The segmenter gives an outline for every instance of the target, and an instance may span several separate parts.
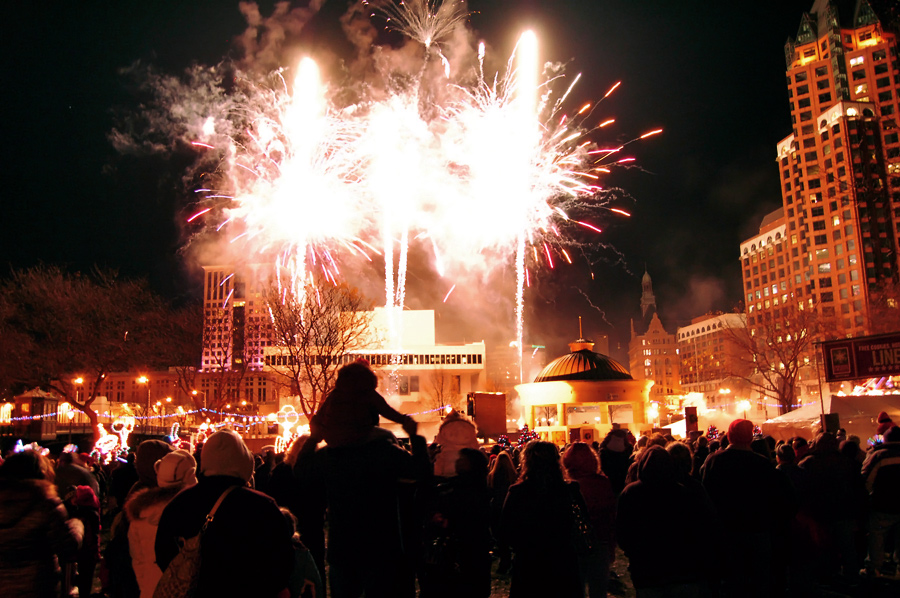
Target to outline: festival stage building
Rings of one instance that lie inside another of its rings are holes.
[[[652,421],[648,418],[649,392],[653,382],[646,380],[635,380],[624,366],[607,356],[593,351],[594,343],[583,338],[569,344],[571,353],[558,358],[546,366],[533,382],[516,386],[528,426],[544,439],[560,444],[577,441],[591,442],[602,439],[615,423],[637,434],[651,427]]]

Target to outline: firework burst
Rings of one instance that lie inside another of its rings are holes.
[[[597,104],[581,104],[570,116],[565,107],[580,75],[570,82],[553,70],[541,73],[538,40],[532,32],[524,33],[503,72],[485,78],[483,44],[477,50],[477,62],[460,69],[464,80],[440,82],[446,90],[441,103],[422,110],[423,67],[414,86],[387,86],[371,99],[344,106],[333,101],[341,95],[324,84],[313,59],[302,59],[289,83],[280,70],[273,79],[278,85],[251,84],[248,75],[239,75],[243,91],[220,103],[201,124],[190,126],[195,147],[220,157],[216,168],[207,173],[189,222],[206,224],[225,234],[236,251],[247,256],[275,255],[284,291],[301,294],[314,272],[333,283],[341,277],[341,261],[349,255],[384,259],[385,305],[403,309],[410,247],[414,240],[431,251],[434,269],[448,277],[445,303],[451,296],[456,275],[486,262],[514,262],[517,280],[515,317],[518,341],[522,347],[524,292],[534,267],[572,261],[566,247],[575,243],[566,232],[574,228],[599,233],[596,210],[627,216],[627,212],[610,205],[601,179],[612,167],[632,160],[622,152],[630,142],[606,147],[595,142],[597,133],[615,121],[596,118]],[[390,26],[417,42],[446,61],[440,48],[468,16],[462,2],[412,0],[367,5]],[[600,102],[620,85],[616,82]],[[632,141],[659,133],[654,130]]]

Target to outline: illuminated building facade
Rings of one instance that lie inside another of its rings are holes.
[[[516,386],[524,413],[525,423],[543,439],[560,444],[579,441],[590,442],[602,439],[612,428],[613,424],[628,428],[639,434],[660,423],[649,408],[648,393],[651,383],[645,380],[635,380],[624,366],[607,356],[593,351],[594,343],[586,339],[579,339],[569,345],[571,352],[550,362],[531,383],[524,383]]]
[[[787,224],[782,207],[763,217],[758,234],[744,241],[741,245],[742,275],[746,302],[747,322],[752,326],[766,319],[781,317],[781,308],[793,300],[795,286],[791,272],[789,245],[786,236]]]
[[[724,407],[724,403],[733,401],[734,397],[723,391],[730,390],[737,385],[745,372],[740,360],[737,346],[733,342],[730,330],[745,327],[746,321],[744,314],[726,314],[714,315],[710,314],[693,319],[690,325],[678,328],[676,333],[678,349],[681,362],[681,387],[685,393],[694,392],[704,394],[708,408]]]
[[[810,13],[803,15],[796,39],[789,40],[785,48],[787,86],[794,132],[777,144],[777,163],[780,171],[783,203],[782,217],[764,221],[760,235],[741,244],[741,260],[749,328],[757,326],[766,312],[771,313],[776,321],[787,300],[804,309],[815,309],[832,324],[835,336],[857,336],[867,334],[869,295],[881,282],[898,276],[897,246],[900,233],[900,103],[900,62],[896,33],[886,28],[866,0],[847,2],[816,0]]]
[[[255,413],[272,413],[291,400],[277,369],[285,367],[289,355],[277,345],[263,294],[268,278],[269,266],[260,265],[237,269],[229,265],[204,266],[204,314],[202,363],[197,379],[198,391],[208,395],[211,402],[222,403],[216,393],[225,393],[223,398],[234,404],[244,403],[248,411]],[[392,336],[388,331],[388,316],[386,308],[375,308],[372,313],[371,343],[345,356],[347,362],[360,358],[366,358],[379,375],[379,389],[398,410],[407,413],[432,414],[434,419],[440,419],[435,406],[448,404],[456,408],[467,393],[485,390],[485,343],[436,344],[434,312],[430,310],[403,310],[399,319],[400,349],[386,350],[383,340]],[[419,422],[433,418],[417,416]]]
[[[204,266],[203,338],[203,349],[201,371],[244,369],[252,371],[262,371],[264,364],[264,349],[271,345],[273,337],[269,319],[261,293],[262,289],[261,266],[251,266],[240,272],[229,266]]]
[[[670,398],[680,394],[680,363],[675,335],[666,331],[658,315],[650,275],[645,272],[642,279],[642,293],[641,302],[642,318],[637,322],[631,320],[631,333],[629,345],[629,364],[631,375],[635,380],[652,381],[653,385],[650,389],[650,400],[665,403],[670,402]]]

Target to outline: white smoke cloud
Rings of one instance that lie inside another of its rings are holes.
[[[206,209],[209,213],[185,226],[185,257],[197,264],[274,260],[280,249],[275,242],[263,243],[255,230],[226,234],[219,229],[233,211],[231,195],[237,190],[253,193],[253,177],[264,177],[263,167],[276,171],[288,150],[264,139],[266,119],[274,120],[292,91],[300,38],[324,5],[324,0],[313,0],[307,7],[292,8],[289,2],[277,2],[270,14],[264,14],[256,2],[241,2],[238,8],[248,24],[235,41],[235,56],[214,65],[195,65],[176,75],[161,73],[146,65],[134,64],[126,73],[140,83],[139,92],[148,97],[138,114],[120,124],[108,135],[113,146],[122,153],[194,152],[197,160],[183,179],[188,200],[180,220]],[[479,76],[477,43],[464,21],[458,21],[430,49],[414,40],[400,38],[393,44],[379,43],[382,34],[373,22],[370,8],[358,1],[340,19],[341,28],[352,49],[352,58],[341,62],[336,54],[326,59],[336,66],[329,70],[327,97],[336,115],[350,122],[368,117],[382,103],[399,99],[418,102],[411,107],[421,120],[411,125],[422,144],[415,158],[427,172],[441,172],[434,180],[424,181],[421,188],[438,199],[421,207],[422,217],[431,219],[429,235],[410,244],[409,307],[441,308],[452,329],[474,339],[480,330],[499,330],[498,335],[513,338],[515,282],[509,238],[449,253],[441,242],[461,232],[448,214],[459,206],[462,197],[460,181],[468,175],[465,155],[459,156],[461,164],[445,158],[441,145],[449,132],[462,136],[448,106],[470,98]],[[341,274],[380,303],[384,296],[384,257],[371,254],[371,263],[357,254],[342,259]],[[501,218],[472,211],[467,228],[486,225],[488,231],[510,225]],[[240,162],[241,153],[254,144],[266,147],[258,163]],[[593,208],[573,200],[557,204],[574,216]],[[600,243],[570,246],[575,257],[603,248]],[[562,76],[561,64],[545,63],[545,77]],[[374,212],[361,215],[372,234],[379,214]],[[318,200],[327,208],[337,207],[337,197],[326,194]],[[485,86],[494,85],[493,68],[485,64]],[[395,172],[398,179],[414,168],[400,163]],[[534,231],[533,235],[553,237],[556,230]],[[568,243],[560,234],[552,243],[555,248]],[[528,256],[530,267],[544,258]],[[205,204],[196,190],[206,188]],[[501,70],[510,67],[509,62],[498,60]],[[441,303],[452,285],[456,285],[445,303]],[[366,168],[365,157],[357,168]]]

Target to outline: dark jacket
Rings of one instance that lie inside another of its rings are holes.
[[[885,513],[900,513],[900,442],[887,442],[870,452],[862,467],[862,473],[870,498],[870,506],[872,510]]]
[[[791,510],[790,499],[786,485],[770,461],[764,457],[749,450],[729,448],[710,454],[703,468],[702,483],[717,510],[722,527],[738,537],[769,533],[785,520],[784,513]]]
[[[310,552],[323,578],[325,570],[325,538],[324,534],[326,506],[324,488],[305,481],[296,476],[291,465],[285,461],[275,466],[270,477],[267,494],[277,501],[279,506],[288,508],[297,519],[297,530],[303,544]]]
[[[514,553],[510,598],[523,598],[553,596],[558,598],[581,597],[584,589],[579,586],[578,560],[574,542],[572,504],[573,496],[580,498],[577,481],[545,487],[533,481],[523,480],[511,486],[502,511],[500,529],[500,539],[510,545]]]
[[[456,598],[462,596],[473,598],[488,598],[491,593],[491,568],[490,497],[487,486],[464,474],[455,477],[437,487],[425,529],[425,562],[423,566],[424,575],[420,577],[421,597]]]
[[[74,558],[82,537],[80,522],[74,525],[66,521],[66,512],[53,487],[49,482],[34,480],[15,481],[11,480],[0,480],[0,593],[6,598],[29,597],[53,597],[58,579],[55,555],[64,558]]]
[[[820,450],[814,449],[798,464],[805,474],[798,490],[803,503],[815,519],[824,523],[853,519],[861,506],[857,501],[858,475],[854,471],[849,460],[839,453],[836,446]]]
[[[609,543],[614,542],[614,531],[616,507],[616,497],[612,489],[611,483],[607,476],[599,473],[574,472],[570,471],[569,474],[578,484],[586,505],[589,518],[599,541]]]
[[[358,445],[367,441],[373,428],[378,425],[380,416],[396,423],[402,424],[412,420],[409,416],[400,413],[391,407],[375,389],[364,390],[351,387],[339,387],[332,391],[326,398],[313,418],[311,423],[315,433],[319,433],[331,447]]]
[[[294,561],[292,541],[293,529],[271,498],[244,486],[242,479],[225,476],[202,477],[198,484],[181,492],[170,501],[163,511],[156,534],[155,549],[157,564],[163,572],[179,551],[178,538],[189,538],[198,534],[208,514],[221,494],[230,486],[240,486],[226,497],[204,535],[201,546],[201,566],[197,597],[247,596],[270,597],[287,587]]]
[[[616,535],[618,543],[628,558],[632,580],[636,588],[658,587],[670,584],[707,582],[710,576],[710,560],[698,557],[708,551],[707,542],[717,534],[713,507],[700,485],[690,479],[690,488],[677,482],[673,459],[663,447],[653,446],[643,451],[637,463],[637,481],[626,486],[619,498],[616,522]],[[660,536],[659,522],[665,513],[675,514],[665,520],[665,536],[677,541],[677,547]]]
[[[410,484],[430,477],[431,467],[424,438],[415,435],[411,440],[412,454],[390,440],[380,439],[358,447],[328,447],[314,452],[316,443],[307,442],[302,449],[295,467],[295,475],[313,488],[324,487],[327,501],[329,529],[327,558],[330,563],[350,567],[371,564],[375,561],[391,563],[404,555],[399,509],[400,484]]]

